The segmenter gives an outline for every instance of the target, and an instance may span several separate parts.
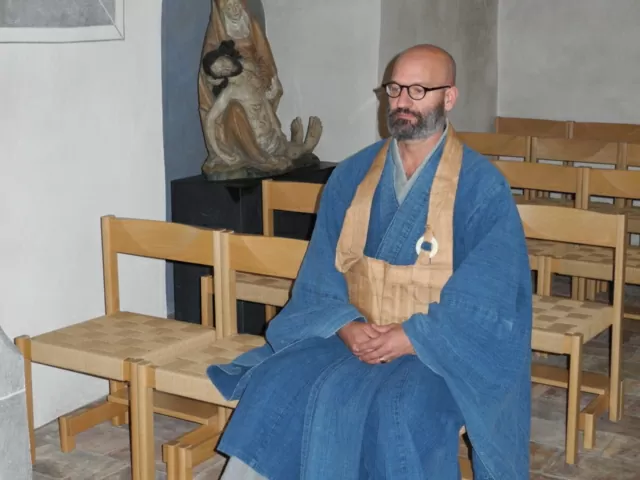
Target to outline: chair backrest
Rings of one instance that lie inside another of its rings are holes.
[[[576,206],[580,205],[582,201],[582,177],[584,169],[557,165],[507,161],[496,160],[492,162],[501,172],[511,187],[518,189],[530,189],[547,192],[574,194]]]
[[[532,239],[581,245],[610,248],[614,250],[613,277],[614,289],[613,294],[614,308],[618,309],[617,315],[621,320],[624,290],[627,228],[626,216],[622,214],[610,214],[586,210],[554,206],[532,205],[517,205],[526,237]],[[570,271],[562,270],[557,267],[567,263],[565,259],[552,257],[545,259],[545,275],[558,273],[589,278],[588,272],[580,265]]]
[[[118,254],[122,254],[194,264],[213,267],[219,263],[221,256],[220,246],[216,236],[220,233],[215,230],[180,224],[161,221],[121,218],[110,215],[101,217],[103,259],[106,313],[110,314],[120,310],[118,269]]]
[[[526,238],[550,241],[614,248],[620,245],[624,246],[626,242],[626,218],[624,214],[619,215],[565,207],[542,205],[517,205],[518,210],[524,229]]]
[[[223,232],[220,236],[221,261],[215,273],[221,278],[223,296],[224,294],[222,321],[218,322],[217,329],[224,336],[237,333],[236,288],[236,282],[235,278],[237,272],[291,280],[295,280],[307,250],[308,241],[303,240],[279,237]]]
[[[593,140],[581,140],[554,138],[545,138],[535,137],[532,140],[531,153],[531,162],[538,162],[544,160],[561,161],[567,164],[579,163],[618,166],[622,161],[622,150],[618,143]]]
[[[502,117],[498,116],[495,120],[495,129],[497,133],[542,137],[569,138],[571,134],[571,121],[511,117]]]
[[[579,139],[583,139],[600,140],[610,142],[640,142],[640,125],[636,124],[613,123],[593,122],[574,122],[572,130],[572,138]]]
[[[458,136],[463,143],[473,150],[484,155],[499,157],[515,157],[522,158],[523,161],[528,162],[530,154],[530,145],[531,137],[520,135],[514,135],[495,133],[465,132],[458,132]]]
[[[585,169],[583,180],[583,192],[581,208],[587,208],[590,196],[608,197],[613,199],[640,200],[640,171],[597,169]]]
[[[324,184],[302,182],[274,181],[270,179],[262,181],[263,234],[269,236],[274,236],[274,216],[273,214],[275,210],[295,212],[313,214],[317,212],[321,194]]]
[[[626,145],[627,152],[626,153],[626,167],[640,167],[640,141],[637,143],[630,143]]]

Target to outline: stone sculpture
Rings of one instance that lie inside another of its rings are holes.
[[[258,22],[248,11],[245,0],[213,0],[211,17],[207,28],[200,66],[198,87],[200,116],[209,155],[201,168],[208,180],[220,180],[268,176],[282,173],[317,162],[318,158],[312,153],[319,141],[322,133],[322,124],[317,117],[310,117],[305,136],[301,118],[297,117],[292,121],[290,141],[284,134],[276,112],[283,93],[276,66],[268,40]]]

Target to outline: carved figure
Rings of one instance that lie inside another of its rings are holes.
[[[209,180],[222,179],[256,177],[280,173],[318,160],[312,152],[318,143],[322,132],[322,124],[317,117],[310,117],[305,136],[300,116],[291,122],[291,140],[287,139],[281,128],[281,124],[276,113],[283,91],[269,44],[258,22],[250,15],[243,0],[214,0],[209,24],[207,29],[199,75],[199,94],[200,116],[209,156],[201,168]]]

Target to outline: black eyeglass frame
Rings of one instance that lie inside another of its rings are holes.
[[[434,87],[426,87],[422,85],[418,84],[406,85],[399,84],[398,82],[387,82],[381,85],[384,89],[387,95],[391,98],[398,98],[402,94],[402,90],[406,89],[409,96],[411,98],[414,100],[422,100],[428,92],[449,88],[451,88],[451,85],[445,85]],[[410,92],[410,87],[419,87],[423,89],[424,93],[418,98],[414,97]],[[399,93],[395,96],[390,94],[388,87],[392,85],[396,85],[400,88]]]

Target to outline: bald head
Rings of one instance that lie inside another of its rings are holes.
[[[447,114],[455,105],[458,93],[456,86],[456,64],[451,55],[443,49],[434,45],[425,44],[412,47],[400,53],[394,61],[390,79],[383,84],[389,98],[388,115],[388,125],[390,134],[399,141],[416,141],[427,140],[442,132],[446,124]]]
[[[432,81],[453,86],[456,81],[456,64],[454,58],[445,50],[437,46],[429,44],[421,44],[409,48],[400,53],[395,60],[393,70],[394,74],[399,71],[407,69],[416,69],[423,70],[427,76],[431,77]]]

